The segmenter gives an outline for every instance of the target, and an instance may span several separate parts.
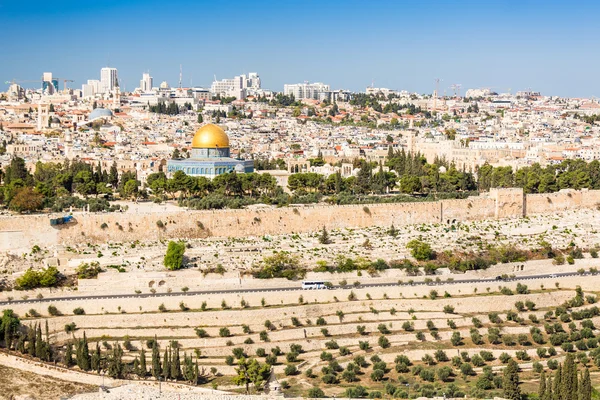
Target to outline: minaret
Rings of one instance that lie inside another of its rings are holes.
[[[115,91],[113,98],[113,109],[121,108],[120,107],[120,90],[119,86],[116,86]]]
[[[66,159],[71,159],[72,157],[72,135],[70,131],[66,131],[64,138],[64,154]]]

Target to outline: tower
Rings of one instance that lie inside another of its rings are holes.
[[[437,109],[437,99],[439,91],[439,84],[440,80],[439,78],[435,78],[434,80],[436,84],[436,87],[433,96],[433,111],[436,111]]]
[[[115,91],[113,98],[113,110],[119,108],[120,106],[120,90],[119,86],[116,86]]]
[[[37,127],[38,131],[40,131],[48,127],[49,113],[49,106],[46,104],[40,104],[42,103],[38,104],[38,114]]]

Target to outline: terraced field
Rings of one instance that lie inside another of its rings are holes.
[[[586,275],[584,280],[580,277],[513,282],[455,284],[442,282],[419,286],[401,285],[386,287],[355,288],[351,286],[336,290],[238,293],[225,296],[217,294],[191,296],[180,294],[167,297],[139,299],[113,299],[96,304],[92,301],[62,301],[54,304],[63,315],[48,318],[47,303],[15,305],[14,309],[22,315],[33,310],[42,316],[25,320],[25,324],[48,319],[52,342],[61,345],[86,333],[91,349],[97,341],[105,351],[117,342],[130,344],[124,355],[125,360],[132,361],[143,347],[149,355],[148,340],[156,337],[163,350],[175,339],[181,352],[194,355],[208,381],[222,389],[235,389],[232,378],[235,374],[236,358],[243,355],[273,364],[275,373],[290,395],[305,395],[315,386],[321,387],[327,395],[343,396],[345,389],[363,385],[376,396],[378,391],[399,397],[466,394],[486,397],[502,393],[496,386],[499,370],[510,356],[521,364],[523,387],[535,390],[540,369],[553,367],[554,360],[561,361],[567,349],[577,352],[580,362],[592,368],[594,380],[600,360],[596,350],[600,324],[600,316],[594,302],[598,295],[600,275]],[[578,298],[576,306],[564,310],[558,307]],[[72,315],[76,306],[84,309],[86,315]],[[75,323],[76,330],[66,334],[64,326]],[[584,294],[576,295],[576,286],[581,286]]]

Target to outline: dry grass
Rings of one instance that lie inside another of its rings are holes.
[[[36,399],[58,399],[80,393],[96,391],[98,387],[91,385],[68,382],[23,371],[3,366],[0,365],[0,399],[12,399],[18,395],[28,395]]]

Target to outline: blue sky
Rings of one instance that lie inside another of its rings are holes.
[[[108,64],[118,68],[122,86],[129,90],[138,85],[142,72],[150,70],[156,85],[165,79],[175,87],[182,63],[184,85],[209,85],[216,73],[218,79],[246,72],[259,72],[265,88],[281,91],[284,83],[297,83],[305,80],[329,83],[332,87],[361,91],[373,81],[375,86],[431,93],[435,77],[441,78],[440,92],[459,82],[463,88],[492,87],[497,91],[532,89],[548,94],[566,96],[600,96],[600,25],[596,22],[600,11],[600,1],[502,1],[498,0],[462,1],[382,1],[375,0],[319,1],[315,0],[293,1],[169,1],[35,1],[0,0],[0,23],[3,40],[0,68],[0,91],[5,89],[4,81],[36,79],[46,70],[57,76],[73,79],[77,88],[88,79],[99,79],[100,68]]]

